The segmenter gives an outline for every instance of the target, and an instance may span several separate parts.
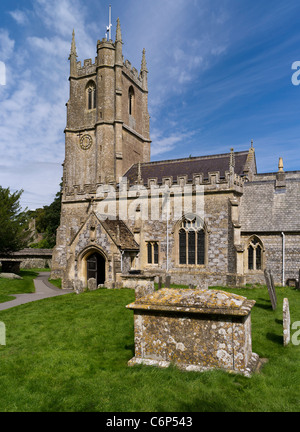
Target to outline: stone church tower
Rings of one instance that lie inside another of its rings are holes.
[[[148,102],[147,70],[144,50],[140,74],[127,60],[123,65],[122,42],[120,24],[118,19],[115,42],[105,39],[97,42],[97,56],[93,64],[91,59],[84,60],[83,66],[77,60],[74,31],[72,41],[70,57],[70,96],[67,106],[67,123],[65,131],[66,155],[64,166],[64,187],[70,192],[74,187],[81,191],[88,186],[90,188],[98,184],[118,182],[120,177],[128,170],[133,163],[150,162],[150,148]]]
[[[97,55],[93,64],[92,59],[84,60],[83,66],[77,58],[74,30],[73,32],[70,55],[70,95],[67,104],[67,122],[65,130],[65,160],[63,166],[63,185],[61,223],[57,233],[57,242],[53,254],[52,277],[61,277],[65,280],[64,287],[68,286],[67,280],[77,278],[74,263],[74,252],[71,247],[78,232],[89,216],[91,200],[94,199],[98,186],[103,184],[116,185],[125,172],[134,164],[150,161],[150,145],[149,126],[147,68],[145,54],[143,49],[140,73],[127,59],[124,63],[122,51],[122,40],[120,23],[118,18],[115,41],[106,38],[97,41]]]

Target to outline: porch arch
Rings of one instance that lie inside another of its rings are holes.
[[[80,280],[82,280],[85,285],[87,285],[88,279],[92,277],[96,279],[97,285],[106,283],[108,272],[108,258],[105,252],[100,248],[95,246],[91,246],[82,250],[79,254],[77,258],[78,272],[78,276]]]

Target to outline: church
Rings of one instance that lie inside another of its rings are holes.
[[[282,285],[298,279],[300,266],[300,171],[285,172],[282,157],[272,173],[257,173],[254,143],[249,143],[249,151],[236,151],[228,148],[228,153],[150,162],[151,146],[148,106],[148,74],[145,49],[141,55],[141,67],[139,71],[123,58],[121,28],[118,18],[114,42],[110,37],[98,41],[95,61],[88,59],[81,63],[77,58],[74,30],[70,53],[70,95],[67,104],[67,122],[65,130],[65,159],[63,165],[63,180],[61,218],[52,260],[51,278],[62,278],[62,288],[74,288],[78,281],[86,288],[89,279],[94,278],[97,284],[110,288],[124,286],[122,277],[131,274],[171,277],[172,283],[217,286],[238,286],[255,283],[264,283],[264,269],[271,270],[275,284]]]

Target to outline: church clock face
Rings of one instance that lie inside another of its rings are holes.
[[[88,150],[92,145],[92,137],[90,135],[86,134],[82,136],[80,140],[80,145],[81,149],[86,150]]]

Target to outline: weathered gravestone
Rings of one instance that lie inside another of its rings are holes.
[[[91,292],[92,291],[97,289],[97,283],[95,278],[92,278],[88,279],[88,288]]]
[[[290,340],[290,317],[289,302],[287,298],[284,298],[283,303],[283,345],[286,346],[289,344]]]
[[[264,273],[265,279],[267,285],[269,296],[271,301],[272,309],[275,310],[277,306],[277,298],[274,283],[273,277],[270,271],[266,269],[265,269]]]
[[[162,278],[160,275],[158,278],[158,289],[159,291],[162,287]]]
[[[171,278],[171,276],[167,275],[165,279],[165,288],[170,288]]]
[[[79,294],[83,292],[83,284],[81,280],[75,280],[74,283],[74,291],[77,293],[75,294]]]

